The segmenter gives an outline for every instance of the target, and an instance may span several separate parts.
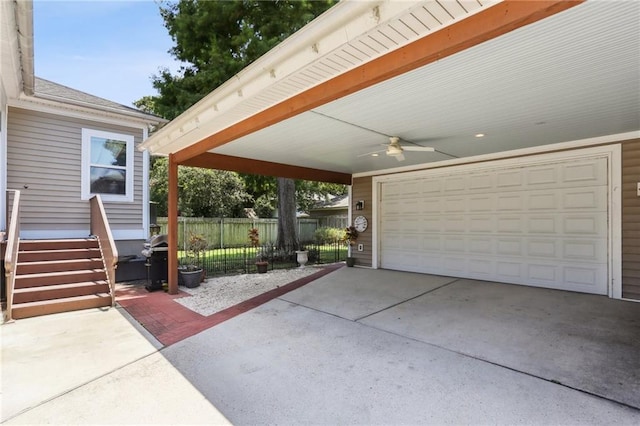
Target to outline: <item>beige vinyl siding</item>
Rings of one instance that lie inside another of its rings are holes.
[[[622,147],[622,287],[623,297],[640,300],[640,198],[637,194],[637,184],[640,180],[640,140],[624,141]]]
[[[375,225],[372,219],[373,206],[372,203],[372,177],[353,178],[351,200],[352,220],[357,216],[362,215],[368,220],[368,226],[367,230],[359,234],[356,246],[352,248],[352,256],[356,258],[356,265],[365,266],[372,266],[372,230]],[[355,204],[360,200],[365,200],[365,208],[362,210],[355,210]],[[361,252],[357,252],[357,244],[363,244],[365,249]]]
[[[89,202],[81,200],[81,156],[82,152],[81,133],[83,128],[133,135],[136,146],[142,142],[142,129],[131,128],[46,113],[10,107],[8,117],[8,189],[22,189],[27,185],[23,192],[22,215],[22,230],[89,230]],[[134,160],[134,203],[104,203],[112,229],[124,230],[129,229],[141,229],[143,212],[142,199],[143,155],[136,150]]]

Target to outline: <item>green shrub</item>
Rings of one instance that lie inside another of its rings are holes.
[[[343,238],[344,231],[340,228],[322,227],[317,229],[314,233],[314,240],[318,243],[322,244],[333,243],[339,241]]]

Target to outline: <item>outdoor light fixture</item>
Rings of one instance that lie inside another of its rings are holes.
[[[363,210],[365,205],[365,201],[364,200],[360,200],[356,203],[355,208],[357,210]]]

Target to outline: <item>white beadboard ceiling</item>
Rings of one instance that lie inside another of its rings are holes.
[[[583,4],[431,64],[324,105],[226,144],[210,152],[347,173],[360,173],[543,145],[640,130],[640,1],[588,1]],[[261,94],[233,112],[239,117],[276,99],[279,93],[288,96],[318,82],[406,43],[443,24],[479,9],[485,2],[459,1],[455,2],[430,2],[413,7],[410,11],[350,43],[348,48],[337,50],[291,78],[284,79],[271,91]],[[379,149],[388,141],[387,136],[398,136],[405,140],[436,148],[437,152],[407,152],[405,161],[400,163],[383,153],[377,157],[360,155]],[[183,139],[180,145],[194,143],[216,129],[199,127],[190,143]],[[474,138],[475,133],[485,133],[485,138]]]

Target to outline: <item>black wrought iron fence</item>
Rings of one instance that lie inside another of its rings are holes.
[[[257,270],[256,261],[268,261],[268,270],[293,268],[298,267],[296,250],[291,247],[279,248],[271,244],[266,244],[256,247],[245,245],[221,248],[213,248],[200,253],[199,259],[190,258],[185,251],[178,251],[180,265],[195,264],[204,268],[208,276],[223,274],[255,273]],[[307,265],[316,264],[329,264],[346,260],[347,254],[347,246],[345,242],[337,241],[330,243],[311,243],[301,244],[299,249],[308,251],[308,260]]]

